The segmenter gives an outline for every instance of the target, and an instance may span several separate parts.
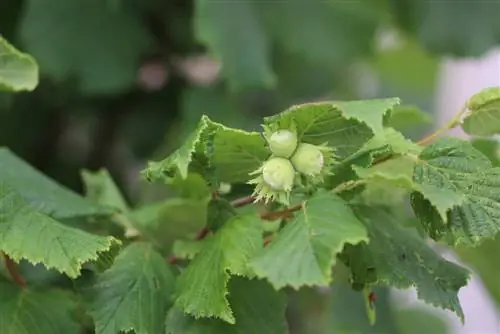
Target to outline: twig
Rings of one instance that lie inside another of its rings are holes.
[[[248,205],[254,203],[255,199],[253,196],[245,196],[232,201],[231,204],[234,208],[236,208]]]
[[[4,258],[6,267],[14,282],[18,285],[22,287],[26,287],[26,282],[25,280],[20,273],[19,270],[17,263],[12,260],[6,253],[3,253]]]
[[[285,219],[293,217],[293,213],[301,209],[304,203],[300,203],[280,211],[268,212],[264,213],[260,215],[261,219],[271,221],[279,219]]]
[[[447,123],[443,126],[434,132],[428,135],[417,142],[418,145],[420,145],[424,146],[428,144],[434,140],[434,139],[443,134],[449,130],[454,128],[460,124],[462,117],[467,110],[467,108],[465,104],[460,110],[459,112],[455,114],[453,118]]]

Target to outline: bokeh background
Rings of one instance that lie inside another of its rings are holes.
[[[41,83],[33,93],[0,94],[0,146],[6,146],[41,171],[70,188],[82,192],[81,170],[107,168],[131,203],[146,202],[162,193],[140,180],[139,173],[149,159],[163,157],[174,149],[194,127],[203,113],[229,126],[258,131],[261,117],[279,112],[296,103],[329,99],[346,100],[396,96],[426,112],[429,117],[415,119],[414,125],[403,129],[410,138],[417,138],[454,114],[468,97],[485,86],[500,85],[500,52],[494,49],[500,42],[500,1],[472,0],[194,0],[0,0],[0,34],[21,50],[32,54],[40,65]],[[478,272],[470,286],[460,292],[468,323],[463,328],[451,314],[416,303],[414,293],[378,289],[378,321],[375,327],[368,326],[362,298],[347,286],[336,285],[330,290],[307,290],[295,295],[289,311],[292,334],[355,333],[405,334],[416,333],[448,333],[487,334],[500,333],[500,318],[496,310],[500,297],[500,245],[495,239],[475,251],[459,253],[440,249],[447,257],[464,262]],[[490,144],[491,152],[496,155],[496,145]]]

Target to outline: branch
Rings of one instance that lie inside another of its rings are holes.
[[[14,282],[18,285],[22,287],[26,287],[26,282],[25,280],[20,273],[19,270],[17,263],[12,260],[6,253],[3,253],[4,258],[5,260],[5,264],[8,271]]]
[[[253,196],[249,195],[249,196],[242,197],[232,201],[231,204],[234,208],[236,208],[248,205],[254,203],[255,199]]]
[[[465,104],[460,110],[459,112],[455,114],[453,118],[447,123],[443,126],[434,132],[428,135],[417,142],[417,144],[425,146],[426,145],[433,141],[434,139],[443,134],[449,130],[454,128],[460,124],[461,122],[462,117],[467,110],[467,108]]]

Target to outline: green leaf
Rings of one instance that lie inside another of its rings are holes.
[[[487,289],[490,295],[499,306],[500,304],[500,287],[498,284],[498,278],[500,274],[500,256],[499,258],[500,250],[500,234],[497,234],[495,238],[490,240],[486,240],[480,245],[476,247],[465,247],[463,246],[454,248],[454,251],[465,263],[473,268],[474,272],[480,276],[482,282]]]
[[[211,235],[201,240],[190,240],[176,239],[172,246],[172,253],[175,258],[179,259],[183,259],[192,260],[196,255],[202,251],[206,243],[211,239]]]
[[[343,158],[356,152],[376,133],[383,130],[383,117],[388,111],[399,103],[399,99],[393,98],[390,99],[341,102],[327,102],[309,103],[293,106],[280,114],[264,118],[264,123],[272,129],[279,128],[290,128],[293,124],[297,129],[299,140],[315,144],[321,144],[326,142],[337,150],[336,154]]]
[[[412,105],[401,105],[403,106],[398,106],[393,109],[390,116],[387,121],[386,125],[395,129],[399,131],[408,130],[412,130],[416,127],[421,126],[428,125],[432,124],[432,118],[429,113],[423,111],[417,107]]]
[[[189,169],[193,164],[208,165],[208,161],[206,161],[207,147],[208,143],[216,129],[222,125],[211,121],[207,116],[203,115],[196,130],[191,133],[186,139],[183,145],[166,158],[160,161],[154,162],[149,162],[148,167],[141,172],[149,181],[164,181],[166,177],[173,177],[177,171],[183,179],[187,178]]]
[[[419,193],[413,192],[411,198],[413,210],[423,225],[427,233],[436,240],[443,240],[452,245],[464,244],[471,245],[477,245],[482,239],[494,236],[500,229],[500,169],[492,167],[490,160],[476,149],[468,142],[452,138],[443,138],[430,145],[422,151],[415,167],[413,177],[414,181],[422,187],[434,189],[439,195],[426,199]],[[436,201],[447,202],[449,207],[446,211],[446,219],[433,207],[437,205]],[[449,195],[442,197],[443,191],[447,191]]]
[[[231,324],[235,324],[235,318],[228,302],[227,297],[228,289],[227,284],[231,274],[235,275],[252,276],[252,272],[248,266],[248,262],[263,246],[262,229],[261,222],[256,214],[243,216],[236,216],[230,220],[206,243],[201,251],[181,274],[178,279],[176,306],[186,313],[198,318],[207,317],[214,317],[219,318]]]
[[[166,321],[166,334],[175,334],[179,333],[192,334],[244,334],[251,333],[268,334],[283,333],[287,332],[287,325],[285,317],[286,300],[284,292],[279,292],[275,290],[265,281],[253,279],[251,280],[244,278],[233,276],[229,282],[229,292],[228,299],[236,319],[236,324],[230,324],[218,319],[197,319],[185,314],[180,310],[174,307],[169,311]]]
[[[463,312],[459,303],[458,294],[459,289],[467,284],[469,274],[467,270],[453,263],[446,261],[437,254],[412,230],[402,227],[392,215],[380,208],[359,206],[354,209],[362,220],[368,231],[370,242],[346,248],[344,261],[352,269],[354,282],[359,284],[370,283],[368,279],[375,273],[377,283],[400,288],[416,287],[418,298],[433,305],[454,311],[463,321]]]
[[[0,333],[5,334],[34,333],[43,333],[60,334],[77,333],[81,326],[72,319],[71,313],[76,306],[69,294],[59,289],[43,289],[21,288],[9,283],[0,281]]]
[[[120,212],[125,212],[129,211],[129,207],[121,192],[109,173],[106,169],[102,169],[96,172],[92,172],[84,169],[81,174],[86,191],[86,197],[101,205],[110,207]]]
[[[65,218],[89,216],[107,214],[111,213],[107,209],[96,205],[50,179],[22,160],[9,150],[5,148],[0,148],[0,183],[2,187],[15,189],[28,203],[33,209],[50,215],[56,218]]]
[[[34,58],[29,55],[18,50],[0,35],[0,91],[12,91],[16,92],[21,91],[33,91],[38,84],[38,66]]]
[[[210,50],[222,64],[222,74],[229,82],[232,89],[237,90],[252,87],[272,87],[275,83],[275,76],[272,70],[269,43],[254,10],[252,2],[237,2],[231,3],[206,0],[197,0],[195,7],[195,32],[199,40],[208,46]],[[243,47],[240,41],[245,41]]]
[[[138,334],[164,333],[164,319],[168,308],[172,303],[172,296],[175,286],[175,277],[162,256],[153,249],[149,244],[137,242],[131,244],[120,253],[111,267],[106,271],[99,275],[91,291],[89,303],[89,312],[94,320],[97,334],[115,334],[122,331],[133,331]]]
[[[11,189],[0,185],[0,235],[0,250],[6,253],[16,262],[25,259],[33,264],[42,263],[48,268],[53,268],[72,278],[78,277],[84,263],[99,259],[100,256],[113,251],[113,247],[122,243],[113,237],[107,237],[90,234],[84,231],[63,225],[49,216],[30,207],[21,196]]]
[[[342,64],[355,58],[369,53],[372,47],[372,43],[379,20],[378,13],[370,3],[347,3],[332,1],[310,0],[306,2],[297,0],[283,2],[277,1],[256,1],[255,5],[267,33],[290,54],[298,54],[305,57],[309,62],[321,64],[325,67]],[[356,31],[356,38],[351,38],[345,31]]]
[[[484,89],[472,96],[467,102],[467,111],[461,125],[464,131],[469,134],[479,136],[491,136],[496,134],[500,134],[500,87],[490,87],[485,89]]]
[[[466,1],[453,2],[441,1],[390,0],[389,4],[397,23],[408,32],[417,36],[426,49],[435,54],[449,54],[460,57],[480,57],[500,42],[500,27],[497,20],[500,9],[500,2],[483,2],[479,3]]]
[[[86,93],[92,94],[101,93],[117,93],[133,87],[136,82],[138,68],[144,52],[148,51],[152,41],[142,22],[138,13],[131,8],[124,8],[117,10],[110,9],[105,1],[95,0],[76,0],[68,2],[61,2],[57,0],[47,0],[42,3],[35,0],[29,0],[24,9],[24,14],[20,23],[20,33],[22,41],[26,48],[38,61],[42,72],[59,81],[75,77],[78,81],[82,90]]]
[[[302,209],[279,233],[269,245],[252,260],[251,266],[258,277],[267,279],[277,290],[287,286],[297,289],[302,286],[323,285],[328,285],[332,278],[332,267],[335,263],[335,257],[337,253],[341,252],[345,244],[356,244],[362,241],[368,241],[367,231],[342,199],[333,193],[321,190],[311,197],[304,205]]]
[[[475,149],[479,150],[482,153],[489,158],[492,163],[493,167],[500,167],[500,143],[497,139],[487,138],[475,138],[471,140],[471,143]]]
[[[253,178],[248,174],[259,168],[264,161],[270,156],[270,152],[266,145],[266,141],[259,132],[247,132],[240,130],[222,127],[216,131],[213,141],[213,151],[210,158],[211,164],[215,170],[216,177],[221,181],[231,183],[243,183]]]

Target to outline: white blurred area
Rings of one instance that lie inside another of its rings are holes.
[[[458,112],[469,97],[483,88],[500,85],[500,48],[492,51],[481,58],[460,60],[444,59],[441,65],[437,87],[436,101],[437,119],[437,126],[445,124]],[[465,325],[462,325],[455,315],[426,305],[417,300],[415,291],[409,292],[395,291],[393,297],[403,305],[421,305],[421,307],[428,308],[434,312],[442,313],[449,321],[451,332],[455,334],[500,334],[500,311],[489,296],[480,279],[477,275],[473,275],[468,286],[461,289],[459,296],[465,315]],[[450,252],[443,254],[449,261],[458,262],[457,258]],[[466,136],[461,130],[455,128],[450,134],[461,136]],[[427,333],[431,334],[442,334],[440,333]]]

